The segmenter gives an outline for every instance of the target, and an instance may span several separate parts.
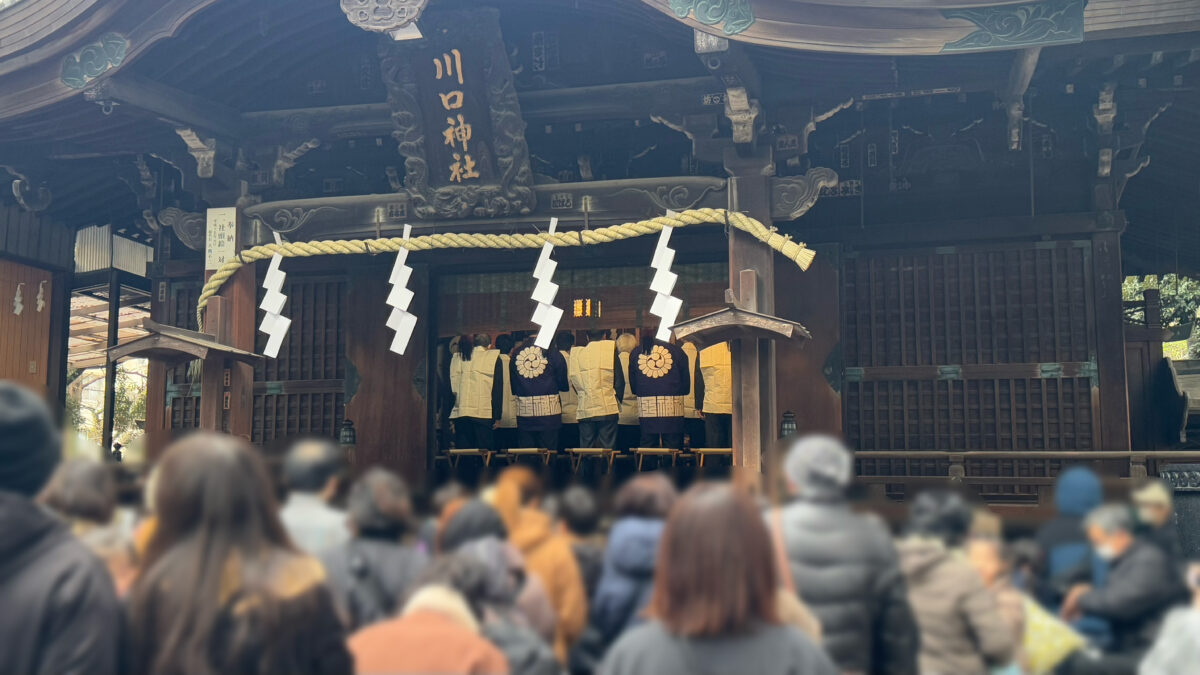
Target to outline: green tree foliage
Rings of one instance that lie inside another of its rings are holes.
[[[1125,278],[1122,286],[1126,321],[1132,323],[1143,323],[1145,319],[1142,304],[1144,289],[1158,289],[1160,293],[1163,326],[1175,331],[1173,339],[1188,339],[1190,358],[1200,358],[1200,338],[1196,329],[1197,316],[1200,311],[1200,279],[1172,274],[1163,275],[1131,276]]]

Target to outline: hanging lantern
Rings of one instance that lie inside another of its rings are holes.
[[[602,307],[601,301],[597,299],[587,298],[578,298],[573,300],[573,318],[597,318],[601,317]]]

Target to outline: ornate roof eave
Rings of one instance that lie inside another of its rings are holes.
[[[1155,0],[730,0],[719,3],[702,3],[697,0],[641,0],[693,28],[718,37],[767,46],[810,51],[891,55],[924,55],[1018,49],[1083,42],[1085,33],[1107,38],[1133,34],[1163,34],[1194,30],[1200,19],[1200,7],[1154,8]]]
[[[109,74],[130,62],[155,43],[175,35],[185,22],[199,11],[220,0],[23,0],[0,11],[0,35],[15,35],[19,37],[0,43],[0,119],[10,118],[37,110],[80,93],[91,81]]]

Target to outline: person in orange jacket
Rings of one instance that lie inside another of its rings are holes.
[[[565,663],[569,649],[582,633],[587,623],[588,603],[583,580],[568,537],[554,530],[549,516],[537,508],[539,486],[537,478],[528,467],[512,466],[501,473],[492,494],[492,505],[500,515],[508,531],[509,540],[525,558],[526,567],[530,574],[537,576],[546,588],[557,618],[554,643],[556,658]]]

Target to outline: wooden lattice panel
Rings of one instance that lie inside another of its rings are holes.
[[[292,322],[287,336],[282,343],[278,358],[261,360],[256,366],[252,439],[255,444],[270,445],[298,435],[335,436],[343,418],[346,369],[345,338],[342,310],[346,291],[345,277],[289,275],[282,291],[289,297],[284,312]],[[262,352],[268,337],[259,331],[256,335],[256,351]]]
[[[1090,450],[1096,446],[1094,339],[1090,247],[1086,242],[1051,242],[1014,247],[950,248],[908,253],[887,252],[846,256],[844,269],[843,336],[845,364],[843,394],[844,427],[849,443],[861,450]]]
[[[166,373],[168,394],[169,420],[170,429],[178,431],[199,428],[199,381],[193,387],[189,379],[187,362],[170,367]],[[200,285],[194,282],[172,282],[169,291],[168,321],[169,325],[194,330],[198,329],[195,311],[200,292]]]
[[[957,248],[946,251],[847,256],[844,265],[844,355],[847,366],[909,366],[951,364],[995,364],[1087,361],[1095,346],[1091,325],[1092,307],[1090,246],[1085,242],[1051,242],[1045,246],[1018,248]]]

